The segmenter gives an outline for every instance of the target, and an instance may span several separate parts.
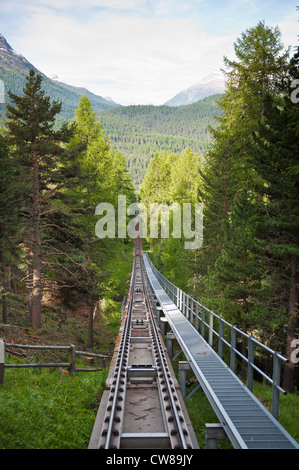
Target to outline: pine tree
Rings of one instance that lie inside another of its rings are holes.
[[[32,251],[32,284],[31,303],[32,325],[39,329],[41,325],[42,272],[41,223],[43,213],[44,201],[47,197],[44,192],[52,184],[51,175],[57,166],[57,158],[59,151],[59,143],[62,136],[62,132],[54,132],[53,128],[56,115],[61,111],[61,104],[56,101],[52,103],[41,88],[42,76],[31,70],[28,75],[26,84],[23,91],[23,95],[19,96],[9,92],[9,96],[12,104],[7,104],[7,116],[6,123],[10,145],[14,146],[13,157],[18,166],[22,168],[22,183],[19,179],[20,190],[27,201],[25,210],[30,221],[29,223],[32,228],[32,239],[29,243]]]
[[[204,171],[200,170],[202,175],[203,185],[201,197],[204,203],[204,242],[197,258],[196,272],[193,281],[202,293],[207,293],[211,296],[218,297],[217,288],[214,282],[213,272],[215,263],[223,248],[225,237],[225,225],[230,216],[234,199],[240,190],[245,187],[254,191],[254,183],[259,177],[251,161],[252,156],[250,152],[253,132],[257,129],[264,112],[266,95],[270,94],[276,102],[280,103],[279,88],[277,82],[278,78],[286,75],[288,51],[284,51],[280,39],[279,29],[267,27],[263,22],[259,22],[256,26],[245,31],[234,45],[236,60],[224,59],[226,67],[226,91],[219,100],[219,105],[223,112],[223,116],[217,118],[219,125],[216,129],[211,129],[214,140],[210,148],[205,154],[206,163]]]
[[[79,102],[72,125],[73,129],[73,136],[68,146],[69,150],[73,153],[73,163],[77,177],[76,184],[65,190],[64,196],[70,199],[70,205],[75,208],[74,215],[77,226],[76,230],[82,242],[82,257],[81,262],[84,269],[79,277],[85,288],[82,292],[81,300],[87,303],[89,311],[89,346],[92,347],[93,339],[93,316],[96,304],[104,290],[104,284],[109,282],[109,274],[104,268],[104,260],[112,244],[117,251],[122,241],[110,239],[99,240],[95,235],[95,220],[94,215],[96,206],[101,202],[110,203],[117,209],[118,195],[127,195],[129,204],[133,197],[133,186],[126,167],[124,157],[109,146],[109,141],[96,118],[95,114],[87,96],[83,95]]]
[[[284,387],[289,391],[293,391],[294,364],[290,361],[292,352],[291,343],[295,336],[296,329],[298,325],[299,279],[298,261],[299,257],[299,212],[298,208],[299,192],[298,173],[290,171],[298,162],[299,154],[299,143],[296,128],[298,124],[298,104],[292,102],[291,97],[292,90],[290,86],[293,80],[299,78],[299,57],[297,53],[291,62],[289,81],[286,87],[283,106],[277,106],[271,96],[267,97],[265,109],[265,122],[261,123],[258,130],[255,134],[255,140],[252,150],[252,161],[257,173],[261,176],[256,182],[256,190],[264,204],[262,205],[263,215],[261,227],[262,239],[264,243],[264,256],[265,264],[271,268],[274,276],[278,281],[273,287],[273,296],[279,304],[281,313],[281,321],[286,331],[286,354],[289,361],[285,368]]]
[[[199,200],[199,193],[201,185],[201,181],[199,172],[201,164],[200,156],[192,152],[189,146],[171,166],[171,187],[170,191],[172,202],[178,202],[181,204],[185,202],[193,204]]]
[[[140,190],[140,197],[143,203],[149,206],[150,203],[169,203],[171,200],[171,168],[177,159],[176,155],[169,151],[162,151],[155,153],[151,160],[145,177],[143,180]]]
[[[251,328],[258,327],[258,320],[254,309],[257,304],[260,305],[261,279],[260,266],[257,258],[255,255],[257,242],[257,214],[256,205],[253,198],[246,189],[242,189],[235,197],[233,202],[229,220],[227,220],[224,226],[224,241],[221,253],[215,264],[215,277],[218,281],[218,286],[220,295],[227,303],[229,307],[224,315],[231,322],[236,324],[245,331]]]
[[[283,51],[283,45],[281,42],[281,34],[278,27],[273,28],[265,25],[265,23],[260,21],[255,27],[250,28],[243,32],[234,45],[235,54],[237,59],[232,61],[225,57],[224,62],[227,68],[226,72],[228,83],[228,92],[233,101],[226,104],[226,109],[230,109],[230,117],[234,112],[231,105],[239,104],[235,109],[236,114],[242,121],[251,120],[257,120],[262,118],[264,114],[265,101],[266,95],[270,93],[275,99],[279,98],[276,94],[277,88],[277,81],[287,74],[288,64],[289,50]]]
[[[19,253],[18,246],[20,242],[20,226],[21,218],[19,208],[20,196],[14,182],[16,174],[16,169],[13,165],[9,155],[9,150],[4,137],[1,133],[0,135],[0,169],[1,181],[0,204],[0,256],[2,280],[2,320],[5,324],[8,318],[7,315],[7,305],[6,298],[8,294],[7,279],[7,271],[9,266],[15,267],[17,263],[17,258]]]

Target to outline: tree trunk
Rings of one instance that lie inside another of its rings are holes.
[[[12,274],[13,276],[13,290],[14,294],[17,294],[17,286],[16,271],[16,266],[13,266]]]
[[[3,323],[7,323],[7,311],[6,292],[6,275],[5,256],[3,252],[1,252],[1,261],[2,281],[2,321]]]
[[[29,254],[26,258],[28,269],[27,287],[28,295],[29,315],[29,317],[32,324],[32,286],[33,278],[32,261],[32,257],[29,256]]]
[[[297,271],[297,260],[295,256],[291,259],[291,276],[290,285],[289,308],[289,316],[290,322],[287,328],[286,356],[289,362],[285,365],[283,381],[283,387],[287,392],[292,393],[294,392],[294,375],[295,365],[291,359],[291,355],[294,349],[291,345],[291,341],[295,339],[295,334],[297,326],[298,316],[298,292],[299,274]]]
[[[93,305],[90,305],[89,310],[89,316],[88,333],[88,345],[89,347],[93,348],[93,320],[94,310]]]
[[[7,284],[7,288],[10,292],[11,290],[11,275],[12,273],[11,266],[8,266]]]
[[[40,199],[39,182],[38,161],[38,157],[37,152],[34,152],[33,157],[34,167],[35,189],[35,198],[33,206],[33,227],[34,231],[33,242],[33,284],[31,296],[32,324],[33,328],[41,328],[41,241],[40,220],[41,216]]]
[[[89,309],[89,314],[88,333],[88,346],[93,349],[93,325],[94,309],[92,301],[91,302]],[[90,230],[88,230],[88,255],[89,267],[91,267],[92,263],[92,236]]]

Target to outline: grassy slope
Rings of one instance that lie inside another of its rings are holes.
[[[64,368],[54,369],[6,369],[4,383],[0,388],[0,449],[84,449],[88,446],[98,406],[105,383],[108,370],[101,361],[96,361],[93,367],[103,367],[101,372],[89,373],[81,372],[72,378]],[[44,313],[43,328],[37,331],[31,328],[28,316],[26,299],[19,295],[9,297],[9,325],[0,324],[0,337],[10,343],[47,345],[52,344],[60,345],[73,343],[79,350],[90,350],[87,346],[87,331],[88,319],[85,311],[69,313],[67,321],[63,321],[59,330],[58,321],[62,316],[58,308],[47,306]],[[94,347],[93,352],[112,355],[121,320],[120,315],[122,299],[126,291],[127,282],[130,276],[132,257],[132,242],[110,257],[107,267],[115,272],[115,280],[102,304],[102,312],[96,316],[94,327]],[[6,353],[6,363],[35,362],[69,362],[69,357],[64,352],[48,351],[24,350],[28,356],[21,358]],[[87,367],[87,359],[77,357],[76,361],[77,367]]]

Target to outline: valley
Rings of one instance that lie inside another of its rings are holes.
[[[87,96],[107,137],[109,136],[110,144],[124,155],[135,188],[139,189],[148,167],[149,162],[155,153],[164,150],[170,150],[177,154],[183,152],[188,146],[195,152],[201,154],[205,151],[212,139],[209,130],[209,126],[216,126],[215,116],[220,116],[222,112],[216,101],[222,96],[217,91],[223,90],[223,83],[216,74],[209,77],[207,83],[193,87],[198,94],[198,101],[193,88],[189,104],[184,104],[188,90],[182,92],[183,101],[176,97],[163,105],[159,106],[145,105],[122,106],[109,99],[96,95],[85,88],[78,88],[47,77],[25,58],[11,47],[0,33],[0,78],[5,84],[5,101],[9,102],[8,90],[21,96],[28,74],[31,68],[43,76],[42,87],[45,92],[51,99],[62,102],[61,111],[56,119],[56,127],[59,128],[63,122],[72,120],[82,94]],[[6,108],[5,103],[0,103],[0,124],[5,116]]]

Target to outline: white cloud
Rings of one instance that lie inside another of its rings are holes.
[[[137,15],[125,16],[108,16],[98,13],[91,22],[81,23],[75,20],[47,9],[37,11],[24,24],[19,39],[22,44],[22,52],[35,66],[48,75],[57,74],[62,81],[79,86],[84,86],[101,95],[110,95],[115,100],[123,104],[133,100],[139,103],[150,102],[161,104],[183,89],[199,81],[199,79],[215,68],[215,63],[221,66],[223,55],[229,53],[232,49],[233,38],[228,34],[222,37],[206,33],[198,28],[196,21],[189,19],[175,19],[138,17]],[[99,79],[99,86],[95,84]]]
[[[286,19],[284,20],[279,22],[278,25],[280,30],[282,34],[282,41],[285,47],[292,46],[299,46],[298,38],[297,36],[299,31],[298,30],[298,23],[296,24],[293,19]]]
[[[106,8],[122,10],[130,10],[137,11],[146,7],[146,0],[75,0],[28,0],[25,2],[22,0],[10,0],[10,2],[1,2],[0,9],[10,11],[14,8],[18,8],[20,10],[27,10],[36,11],[45,8],[50,8],[54,10],[59,11],[79,8],[84,9],[92,7],[97,8]]]
[[[223,66],[223,56],[234,57],[233,43],[245,28],[254,26],[262,17],[255,21],[250,14],[257,11],[254,15],[259,15],[262,7],[267,8],[279,18],[283,34],[283,41],[287,46],[290,39],[295,37],[296,18],[287,16],[291,8],[281,15],[281,3],[277,0],[268,0],[261,2],[254,0],[227,0],[216,7],[217,2],[201,0],[109,0],[36,0],[0,2],[0,10],[1,22],[12,34],[7,38],[13,48],[21,53],[38,68],[49,76],[57,75],[61,81],[78,86],[84,86],[94,92],[103,96],[109,95],[116,101],[123,104],[131,102],[161,104],[188,87],[193,85],[216,68]],[[277,12],[272,5],[277,5]]]

